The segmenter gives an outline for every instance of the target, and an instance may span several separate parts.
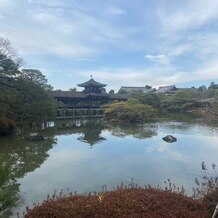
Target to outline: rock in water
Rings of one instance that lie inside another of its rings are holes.
[[[44,141],[45,140],[44,136],[43,136],[38,133],[29,133],[29,135],[27,137],[28,140],[35,141]]]
[[[171,135],[168,135],[162,138],[162,139],[167,142],[170,143],[176,142],[177,140],[177,138]]]

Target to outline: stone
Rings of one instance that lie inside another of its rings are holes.
[[[162,139],[167,142],[170,143],[176,142],[177,140],[177,138],[171,135],[168,135],[162,138]]]
[[[27,137],[28,140],[33,141],[44,141],[45,140],[44,136],[43,136],[38,133],[29,133],[29,135]]]

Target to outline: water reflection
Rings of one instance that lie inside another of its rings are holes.
[[[116,125],[107,127],[113,136],[121,137],[132,136],[135,138],[142,139],[150,138],[156,135],[157,135],[157,125],[153,124],[122,124],[114,126]]]
[[[56,123],[57,131],[56,135],[59,135],[79,134],[79,135],[77,139],[82,142],[89,144],[91,148],[94,145],[104,141],[108,139],[105,139],[107,138],[102,136],[102,132],[105,130],[109,131],[111,135],[122,138],[127,136],[131,136],[135,138],[142,139],[150,138],[156,135],[157,135],[158,126],[154,123],[142,124],[116,124],[110,125],[112,124],[105,123],[100,119],[97,119],[93,120],[85,120],[77,121],[79,120],[71,121],[67,120],[63,122],[64,121],[60,121]]]
[[[82,120],[78,121],[66,120],[62,120],[55,122],[53,126],[46,130],[42,130],[42,134],[46,136],[47,140],[39,143],[27,141],[19,136],[0,138],[0,163],[9,163],[13,166],[13,171],[10,176],[17,182],[16,191],[21,193],[25,200],[22,207],[43,201],[48,193],[52,193],[56,189],[67,189],[76,190],[81,193],[93,190],[99,190],[104,183],[112,188],[124,181],[128,182],[133,178],[139,184],[148,184],[159,185],[168,178],[172,179],[178,185],[183,185],[190,188],[194,183],[194,178],[201,174],[200,167],[201,161],[212,162],[216,162],[218,148],[217,146],[218,134],[217,128],[198,123],[194,120],[189,118],[185,122],[182,117],[179,121],[174,118],[169,120],[165,119],[156,120],[158,121],[153,123],[124,125],[118,124],[111,125],[100,120]],[[172,134],[179,140],[173,144],[168,144],[161,139],[168,134]],[[94,148],[89,150],[89,146]]]
[[[64,135],[73,134],[77,134],[79,135],[77,139],[78,140],[85,143],[89,144],[90,147],[107,139],[101,135],[102,132],[105,128],[105,124],[102,119],[97,119],[91,120],[93,119],[89,120],[78,120],[72,121],[74,120],[68,121],[60,121],[56,123],[57,131],[56,135]]]
[[[24,177],[28,172],[31,172],[40,167],[48,157],[48,151],[52,148],[55,143],[54,137],[49,137],[46,141],[42,142],[31,142],[24,139],[23,136],[18,137],[14,136],[9,137],[4,137],[0,138],[0,165],[9,165],[11,169],[11,173],[8,182],[13,181],[13,187],[11,187],[15,196],[19,191],[19,187],[20,185],[17,180]],[[8,217],[12,214],[10,209],[4,212],[3,217]]]

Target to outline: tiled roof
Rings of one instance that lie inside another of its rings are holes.
[[[125,99],[129,98],[129,95],[125,94],[116,94],[100,93],[90,93],[76,92],[66,91],[56,90],[58,91],[53,91],[52,93],[55,98],[86,98],[90,96],[97,97],[103,97],[113,99]]]
[[[76,84],[80,87],[82,87],[93,86],[104,87],[108,85],[104,84],[103,84],[96,81],[92,78],[88,81],[80,84]]]
[[[155,92],[160,93],[164,93],[169,92],[177,90],[176,89],[175,85],[171,85],[173,86],[160,86],[158,90]]]
[[[128,92],[135,91],[150,92],[155,90],[153,89],[149,89],[145,87],[137,87],[125,86],[121,86],[120,90],[124,90]]]

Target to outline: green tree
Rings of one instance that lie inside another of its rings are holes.
[[[213,82],[211,82],[209,88],[210,89],[218,89],[218,84],[216,84]]]
[[[204,84],[203,86],[201,86],[198,88],[199,89],[197,90],[202,92],[207,90],[206,86]]]
[[[129,93],[125,90],[121,90],[121,89],[117,92],[120,94],[127,94]]]
[[[46,82],[48,82],[45,75],[43,75],[43,74],[40,70],[34,69],[22,69],[22,73],[21,73],[20,77],[36,84],[39,85],[45,89],[50,90],[52,90],[52,87]]]
[[[139,101],[134,99],[126,102],[117,102],[106,105],[105,104],[105,109],[104,114],[106,119],[111,120],[115,120],[123,122],[140,122],[146,119],[149,119],[155,117],[157,114],[157,110],[153,108],[153,107],[149,105],[145,105],[138,102]]]
[[[144,94],[135,95],[135,99],[136,98],[143,104],[150,105],[155,108],[158,108],[159,109],[161,105],[161,102],[160,95],[159,95],[155,93],[142,93]]]
[[[18,120],[22,121],[25,120],[29,120],[30,122],[39,121],[46,121],[46,120],[55,118],[56,108],[56,102],[53,97],[50,91],[46,90],[44,87],[46,84],[42,86],[37,82],[31,80],[27,80],[23,77],[19,77],[16,84],[16,90],[17,90],[19,94],[19,98],[17,99],[16,103],[13,108],[13,110],[16,114]]]
[[[35,120],[44,121],[47,119],[54,118],[56,110],[56,103],[53,97],[51,92],[52,88],[47,82],[46,76],[42,74],[42,72],[36,69],[24,69],[20,71],[21,62],[14,51],[9,41],[3,40],[0,36],[0,117],[6,117],[21,121],[26,119],[30,121],[37,121]]]
[[[169,109],[172,111],[177,112],[184,112],[190,109],[194,108],[198,106],[198,102],[197,93],[195,90],[185,89],[183,90],[178,90],[172,98],[172,102],[171,100],[170,105]]]
[[[73,92],[77,92],[77,91],[76,87],[72,88],[71,88],[67,91]]]
[[[114,94],[115,92],[112,88],[109,92],[109,94]]]
[[[18,71],[19,65],[19,64],[14,62],[13,60],[9,58],[4,54],[0,53],[0,116],[7,116],[11,109],[11,105],[13,105],[14,104],[17,97],[17,93],[15,88],[14,87],[15,81],[16,83],[16,78],[20,73],[19,69]]]

